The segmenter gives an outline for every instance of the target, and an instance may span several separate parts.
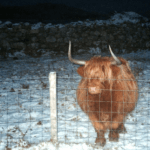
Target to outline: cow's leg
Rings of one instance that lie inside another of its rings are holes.
[[[106,144],[106,140],[104,136],[106,131],[104,130],[95,131],[97,132],[97,137],[95,141],[95,142],[97,145],[104,146]]]
[[[119,138],[119,135],[118,130],[110,130],[109,135],[109,141],[113,141],[117,142]]]
[[[121,123],[118,128],[117,131],[118,129],[118,133],[127,133],[126,128],[125,128],[123,123]]]
[[[115,116],[115,117],[112,122],[110,127],[109,140],[110,141],[118,141],[119,137],[119,133],[121,133],[121,132],[126,130],[123,123],[123,115],[119,115]]]
[[[91,122],[93,125],[97,133],[97,137],[95,141],[96,144],[102,146],[104,146],[106,144],[106,140],[104,136],[104,135],[106,131],[105,127],[103,123],[100,123],[100,122],[96,116],[97,115],[91,114],[90,113],[89,118],[91,121]]]

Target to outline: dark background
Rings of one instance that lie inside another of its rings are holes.
[[[0,20],[4,21],[9,20],[13,22],[17,22],[20,21],[24,22],[28,21],[29,22],[36,22],[41,21],[47,23],[49,22],[54,23],[64,23],[72,21],[82,20],[89,19],[107,19],[113,14],[116,12],[121,12],[132,11],[142,15],[146,17],[150,18],[150,0],[97,0],[89,0],[91,1],[85,0],[74,0],[76,1],[68,0],[36,0],[0,0]]]

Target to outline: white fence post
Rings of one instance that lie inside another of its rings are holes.
[[[51,128],[51,140],[55,142],[57,142],[57,108],[56,93],[56,72],[53,72],[49,73],[49,80],[50,86],[49,90],[50,94],[50,112]]]

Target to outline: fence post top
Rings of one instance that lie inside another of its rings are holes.
[[[50,74],[56,74],[56,72],[50,72]]]

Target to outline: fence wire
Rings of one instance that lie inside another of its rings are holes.
[[[32,143],[38,143],[46,140],[46,141],[50,140],[50,119],[49,108],[50,110],[49,101],[49,90],[48,83],[47,79],[40,80],[32,79],[22,80],[16,79],[18,80],[6,81],[1,81],[0,86],[1,84],[0,97],[0,105],[1,117],[0,121],[1,137],[1,144],[0,149],[3,149],[4,146],[10,148],[17,146],[21,146],[25,148],[29,147]]]
[[[52,71],[57,71],[57,105],[58,143],[78,143],[76,144],[85,143],[94,144],[97,135],[89,118],[81,109],[77,100],[76,93],[81,77],[76,73],[77,65],[66,63],[66,58],[62,59],[57,62],[48,60],[48,57],[43,65],[38,58],[37,63],[32,60],[15,60],[13,64],[7,62],[2,62],[3,67],[1,68],[0,79],[0,142],[0,149],[19,147],[27,148],[34,144],[38,144],[42,142],[50,142],[51,138],[50,129],[51,131],[50,114],[50,105],[49,88],[48,73]],[[107,131],[105,135],[106,139],[106,145],[111,147],[115,145],[120,146],[123,148],[128,145],[135,149],[150,149],[150,118],[150,103],[149,99],[150,93],[149,87],[150,87],[148,60],[146,63],[135,61],[130,65],[138,83],[139,89],[139,97],[134,111],[127,116],[125,122],[125,126],[127,133],[120,134],[119,142],[110,142],[108,138],[109,132]],[[45,65],[47,66],[44,73],[40,70],[36,69],[39,64],[39,69]],[[30,68],[29,72],[31,73],[30,77],[23,75],[29,67]],[[19,71],[15,69],[21,67],[21,77],[16,76]],[[34,70],[40,76],[33,76],[34,72],[31,72]],[[9,66],[10,64],[11,68],[14,64],[15,67],[10,70]],[[58,68],[63,65],[63,70]],[[13,78],[11,78],[11,73],[14,73]],[[25,68],[24,63],[28,63]],[[44,77],[46,73],[48,77]],[[20,66],[17,66],[20,62]]]
[[[82,111],[78,104],[76,96],[76,92],[78,84],[79,78],[60,78],[63,79],[66,83],[65,85],[59,84],[57,85],[61,85],[61,87],[57,87],[58,97],[58,141],[61,142],[69,143],[73,142],[78,143],[85,142],[90,143],[94,143],[97,136],[93,126],[87,115]],[[135,108],[133,112],[128,115],[125,122],[125,126],[127,131],[127,133],[120,134],[120,138],[119,141],[122,142],[122,146],[123,146],[130,141],[131,142],[135,144],[135,147],[139,147],[143,148],[144,146],[147,150],[148,148],[148,144],[149,140],[148,137],[150,136],[149,131],[150,127],[149,114],[150,113],[149,108],[149,96],[150,92],[149,89],[143,91],[143,89],[139,89],[139,99]],[[138,81],[138,85],[143,84],[150,84],[146,81]],[[91,112],[89,108],[88,114],[96,113],[95,112],[96,110]],[[106,134],[106,137],[108,137],[108,130]],[[86,103],[90,101],[85,99]],[[106,114],[111,113],[106,111],[105,111]],[[83,89],[81,90],[86,90],[87,92],[87,89]],[[106,122],[104,121],[100,121],[104,123]],[[111,112],[112,113],[112,114],[117,112]],[[120,122],[115,121],[119,124]],[[136,91],[131,91],[134,92],[138,92]],[[94,103],[96,102],[95,98]],[[143,141],[144,140],[143,144],[141,141]],[[99,101],[100,100],[97,100],[98,103]],[[126,104],[124,101],[124,105]],[[111,144],[111,142],[107,143]],[[108,138],[106,139],[109,141]],[[117,90],[120,91],[122,90]],[[100,94],[99,97],[100,99]],[[132,101],[131,104],[133,103]],[[125,113],[127,112],[122,112]]]

